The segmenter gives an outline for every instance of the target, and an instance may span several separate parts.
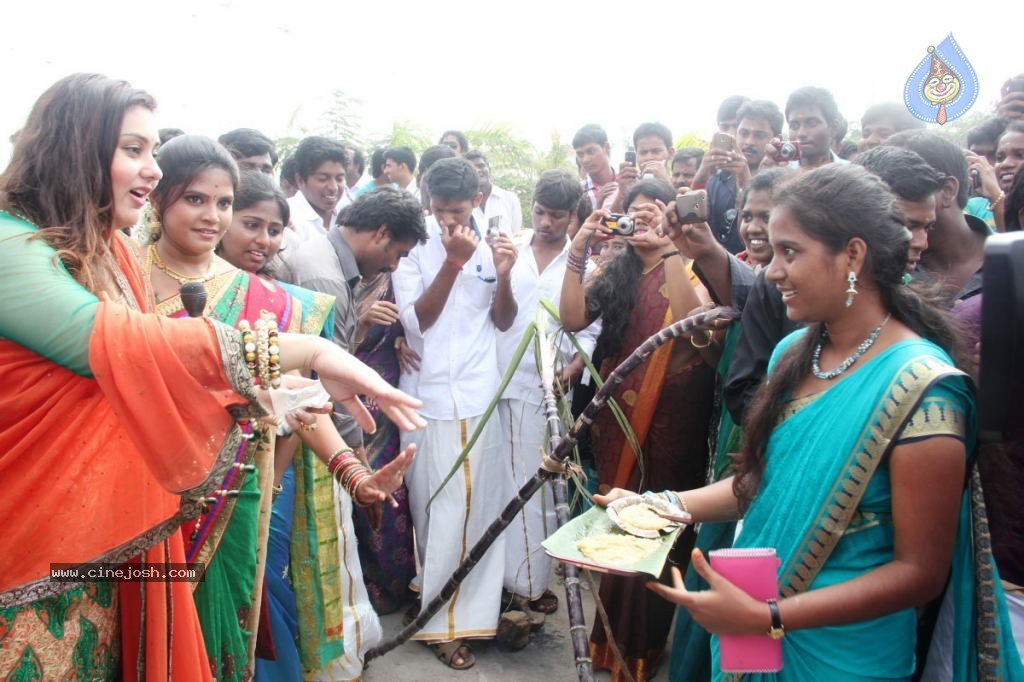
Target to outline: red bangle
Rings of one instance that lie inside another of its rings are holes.
[[[463,268],[463,264],[461,264],[457,262],[451,258],[446,258],[444,262],[450,264],[456,268],[461,271]]]

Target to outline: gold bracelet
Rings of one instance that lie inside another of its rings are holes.
[[[690,336],[690,342],[692,346],[696,349],[704,349],[709,347],[713,341],[713,333],[709,330],[703,330],[707,335],[707,341],[702,345],[695,343],[693,335]]]
[[[995,200],[989,202],[988,206],[988,210],[992,211],[1001,203],[1005,200],[1005,193],[1001,191],[999,197]]]
[[[258,375],[260,387],[267,390],[271,387],[270,370],[269,333],[266,319],[257,319],[255,324],[256,336],[256,348]]]

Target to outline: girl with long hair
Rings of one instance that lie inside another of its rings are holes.
[[[0,324],[0,474],[6,482],[0,516],[12,521],[0,537],[0,676],[57,679],[211,679],[189,583],[166,578],[139,583],[130,579],[142,569],[166,571],[186,562],[180,527],[207,504],[269,403],[265,391],[257,390],[239,332],[209,319],[171,320],[153,314],[153,296],[141,272],[133,246],[120,230],[137,223],[142,207],[162,176],[154,155],[159,143],[152,97],[123,82],[92,74],[76,74],[58,81],[37,102],[18,137],[10,164],[0,179],[0,291],[5,292]],[[281,370],[314,368],[328,392],[351,408],[364,425],[370,418],[354,396],[371,394],[403,428],[421,427],[416,401],[389,386],[367,368],[327,342],[303,335],[279,334]],[[67,582],[50,570],[53,563],[70,564]]]
[[[629,375],[613,396],[628,420],[641,451],[637,452],[608,409],[597,415],[592,426],[593,447],[600,493],[616,487],[691,487],[703,483],[708,457],[708,435],[713,401],[715,350],[713,337],[702,334],[688,341],[670,343],[652,355],[647,365]],[[580,274],[567,268],[560,303],[561,321],[568,331],[580,330],[600,315],[603,325],[597,345],[604,358],[600,370],[605,377],[645,339],[702,304],[703,289],[688,263],[660,230],[662,207],[676,197],[672,186],[660,179],[637,182],[626,197],[625,206],[636,225],[634,234],[624,237],[625,249],[605,262],[591,280],[582,283]],[[624,649],[624,657],[632,675],[639,682],[649,678],[665,646],[675,608],[630,579],[607,576],[602,581],[600,597],[608,611],[615,639]],[[624,679],[603,628],[598,624],[591,635],[591,646],[595,667],[612,669],[612,680]],[[590,216],[573,239],[572,254],[582,259],[587,243],[608,236],[601,223],[608,215],[601,209]],[[684,562],[695,535],[688,532],[676,550],[676,557]]]
[[[935,633],[954,632],[952,642],[936,635],[927,666],[945,670],[945,679],[1021,679],[1021,661],[1005,630],[1005,610],[991,557],[977,477],[968,455],[974,451],[974,400],[969,380],[954,364],[963,357],[949,316],[902,284],[910,239],[895,200],[879,178],[856,166],[832,164],[800,176],[776,191],[769,229],[774,256],[765,276],[780,289],[790,318],[808,325],[785,339],[775,351],[769,375],[751,406],[744,425],[745,440],[732,477],[702,488],[674,493],[695,522],[744,519],[734,548],[774,547],[780,559],[778,600],[757,601],[713,571],[699,550],[691,561],[711,589],[687,592],[678,569],[672,569],[674,586],[650,583],[653,591],[683,605],[712,638],[713,677],[721,678],[717,635],[754,634],[782,638],[783,666],[781,674],[750,675],[750,679],[817,680],[908,679],[914,672],[917,611],[947,590]],[[597,500],[603,504],[624,494],[618,489]],[[986,636],[974,639],[979,626]]]

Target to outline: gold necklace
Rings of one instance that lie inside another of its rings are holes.
[[[207,274],[200,276],[190,276],[179,273],[168,266],[164,263],[155,245],[153,243],[148,247],[152,256],[153,263],[158,269],[176,281],[181,285],[192,282],[206,282],[212,279],[215,274],[215,268],[216,262],[215,258],[211,258],[210,264]]]

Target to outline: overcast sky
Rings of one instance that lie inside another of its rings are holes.
[[[9,2],[4,10],[5,37],[0,46],[4,93],[0,114],[0,164],[9,159],[7,136],[21,126],[33,101],[55,80],[74,71],[96,71],[128,80],[158,97],[160,124],[214,136],[234,127],[255,127],[274,137],[297,133],[299,125],[313,126],[337,88],[361,100],[362,128],[371,137],[386,135],[394,120],[415,122],[434,137],[446,128],[469,128],[502,121],[541,148],[557,130],[565,141],[585,122],[601,123],[619,149],[640,121],[661,120],[677,135],[688,132],[710,135],[718,102],[732,93],[784,103],[789,91],[808,84],[831,88],[845,116],[856,121],[870,103],[901,99],[904,82],[928,49],[952,32],[980,78],[981,88],[975,108],[989,111],[1005,78],[1024,71],[1024,56],[1006,27],[1019,24],[1024,15],[1018,4],[987,1],[910,3],[864,1],[852,3],[701,2],[651,0],[610,2],[553,0],[392,2],[373,0],[135,0],[94,0],[90,2]]]

